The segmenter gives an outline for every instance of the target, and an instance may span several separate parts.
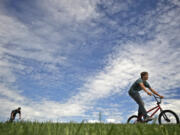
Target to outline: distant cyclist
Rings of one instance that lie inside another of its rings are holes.
[[[144,121],[151,121],[152,119],[149,115],[148,117],[146,110],[144,106],[144,103],[139,93],[140,90],[144,90],[150,97],[152,94],[153,93],[161,98],[165,98],[164,97],[158,94],[155,90],[151,88],[150,84],[147,82],[148,78],[148,72],[143,72],[140,74],[141,76],[142,77],[138,79],[134,82],[130,88],[130,90],[128,92],[132,99],[134,99],[139,106],[138,113],[138,121],[141,121],[140,116],[143,115],[144,117]],[[145,88],[147,88],[152,92],[150,92]]]
[[[10,122],[13,122],[15,118],[17,113],[19,113],[19,119],[21,119],[21,107],[16,108],[18,109],[12,110],[10,118]]]

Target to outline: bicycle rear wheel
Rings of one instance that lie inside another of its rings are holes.
[[[178,124],[179,123],[179,119],[176,113],[170,110],[165,110],[161,112],[158,119],[160,125],[161,124]]]
[[[137,123],[137,120],[138,116],[136,115],[132,115],[132,116],[128,118],[127,123],[132,124],[133,124]]]

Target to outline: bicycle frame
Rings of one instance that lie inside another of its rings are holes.
[[[155,99],[157,102],[157,106],[156,106],[146,112],[148,113],[154,110],[155,110],[151,115],[150,117],[154,116],[156,113],[156,112],[160,110],[161,112],[162,110],[162,109],[160,105],[161,103],[161,98],[159,102],[158,100],[156,99],[160,97],[155,97],[157,96],[153,95]],[[143,115],[139,115],[141,116],[137,119],[140,120],[142,120],[140,119],[144,116]]]
[[[151,115],[151,117],[154,116],[154,114],[156,114],[156,113],[158,110],[162,110],[162,109],[161,107],[160,104],[159,104],[155,107],[147,111],[147,113],[151,112],[152,111],[155,110]],[[156,110],[155,110],[156,109]]]

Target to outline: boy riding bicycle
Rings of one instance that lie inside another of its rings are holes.
[[[18,107],[18,108],[12,111],[10,117],[10,122],[13,122],[15,119],[17,113],[19,113],[19,119],[21,119],[21,107]]]
[[[132,99],[133,97],[133,101],[134,99],[139,106],[138,113],[138,115],[139,119],[137,120],[141,121],[140,116],[143,115],[144,117],[144,121],[151,121],[152,119],[149,115],[148,117],[146,110],[144,106],[144,103],[139,93],[140,90],[144,90],[150,97],[152,94],[153,93],[161,98],[165,98],[164,97],[158,94],[155,90],[151,88],[150,84],[147,82],[148,78],[148,72],[143,72],[139,75],[141,75],[141,78],[138,79],[133,83],[128,92],[131,97]],[[145,88],[150,88],[148,89],[152,92],[150,92]]]

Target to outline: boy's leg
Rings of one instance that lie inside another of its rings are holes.
[[[143,102],[141,97],[139,93],[137,92],[132,92],[134,93],[129,93],[131,97],[135,100],[138,105],[139,105],[138,114],[143,114],[145,118],[147,115],[147,114],[146,110],[144,106],[144,102]]]
[[[13,116],[12,114],[10,117],[10,122],[13,122],[15,118],[14,114]]]
[[[13,122],[14,118],[12,116],[10,119],[10,122]]]
[[[142,119],[143,113],[141,111],[140,106],[138,109],[138,121],[142,121]]]

